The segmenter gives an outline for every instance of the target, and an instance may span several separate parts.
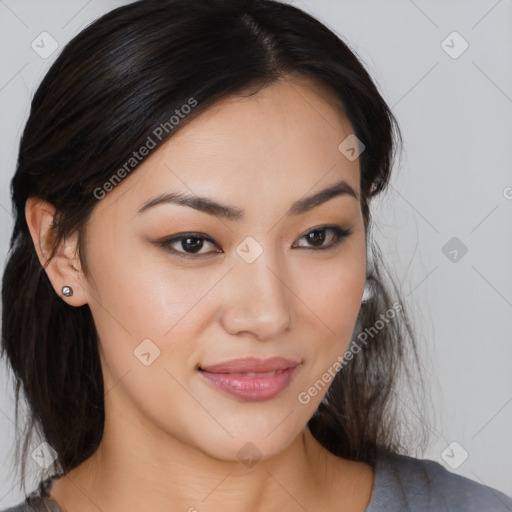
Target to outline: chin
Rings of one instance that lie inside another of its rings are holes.
[[[195,445],[207,456],[216,460],[230,462],[239,462],[249,469],[255,466],[259,462],[271,459],[280,454],[299,436],[302,429],[298,432],[284,431],[278,432],[279,428],[278,426],[275,431],[270,433],[262,430],[244,428],[244,433],[232,434],[232,437],[223,431],[225,435],[210,437],[207,445],[204,432],[199,445]]]

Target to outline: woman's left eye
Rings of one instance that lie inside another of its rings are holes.
[[[331,226],[323,226],[311,229],[299,239],[307,239],[308,243],[314,243],[313,249],[322,250],[331,248],[337,245],[345,238],[351,234],[351,230],[342,228],[336,225]],[[332,234],[331,238],[332,242],[327,245],[322,245],[326,238],[325,232],[329,230]]]
[[[222,252],[222,250],[218,250],[200,253],[204,246],[204,242],[211,244],[216,247],[216,243],[210,238],[200,233],[184,233],[162,241],[158,244],[162,247],[180,257],[191,258],[195,258],[209,254]],[[299,247],[316,250],[324,250],[332,248],[338,245],[343,239],[351,234],[351,230],[343,228],[337,225],[323,226],[312,228],[306,234],[299,238],[299,240],[306,239],[307,243],[312,244],[312,246],[298,246],[294,245],[294,247]],[[328,237],[324,234],[331,231],[330,243],[325,246],[325,241]],[[181,248],[185,253],[171,246],[176,244],[180,244]]]

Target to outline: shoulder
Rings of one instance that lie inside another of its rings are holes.
[[[62,512],[57,503],[53,500],[49,499],[44,499],[39,497],[35,497],[31,499],[18,504],[13,507],[6,509],[1,510],[0,512]]]
[[[59,474],[55,474],[41,481],[37,489],[36,489],[29,494],[24,501],[14,506],[7,509],[0,510],[0,512],[63,512],[56,501],[49,497],[48,490],[51,486],[54,478],[60,476]]]
[[[499,491],[447,470],[440,464],[434,461],[426,459],[417,459],[409,456],[396,454],[381,454],[377,457],[374,469],[374,480],[371,499],[365,512],[378,512],[402,510],[408,510],[415,512],[435,510],[437,512],[451,511],[480,512],[512,512],[512,499]]]

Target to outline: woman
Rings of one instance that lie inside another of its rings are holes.
[[[37,90],[20,146],[18,168],[11,184],[16,220],[3,281],[3,348],[32,413],[29,429],[40,428],[45,440],[31,457],[53,473],[14,510],[97,511],[335,510],[342,511],[421,510],[510,510],[512,501],[502,493],[446,471],[440,464],[404,455],[391,401],[400,372],[415,375],[418,359],[406,359],[406,350],[416,350],[403,305],[387,287],[377,246],[370,244],[370,200],[387,187],[398,131],[395,120],[363,66],[339,38],[318,21],[294,7],[269,0],[144,0],[113,10],[85,29],[65,47]],[[20,455],[22,478],[28,453],[26,443]]]

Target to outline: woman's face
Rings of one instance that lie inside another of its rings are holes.
[[[299,400],[334,364],[348,347],[361,303],[366,273],[366,242],[359,196],[360,173],[358,160],[348,159],[337,147],[354,131],[334,107],[334,99],[310,81],[289,78],[247,98],[229,98],[203,113],[146,158],[137,169],[98,202],[87,226],[86,257],[90,274],[83,284],[98,332],[105,386],[106,428],[140,439],[146,435],[179,442],[217,459],[235,460],[246,443],[254,445],[264,459],[285,449],[304,428],[328,389]],[[299,364],[276,377],[209,375],[225,382],[228,390],[217,387],[201,368],[236,359],[253,357],[262,359],[281,357]],[[140,211],[148,202],[164,193],[207,198],[195,206],[166,201]],[[305,199],[343,181],[358,197],[345,192],[303,203]],[[349,230],[348,236],[338,236],[336,229]],[[195,233],[178,240],[178,234]],[[156,452],[165,445],[155,444]]]

